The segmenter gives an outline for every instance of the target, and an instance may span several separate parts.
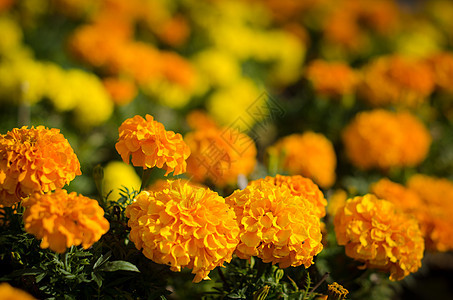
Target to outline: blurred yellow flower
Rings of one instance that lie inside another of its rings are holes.
[[[395,205],[391,201],[381,200],[370,193],[362,197],[355,197],[347,200],[344,206],[337,211],[334,221],[335,231],[338,244],[345,246],[346,255],[364,263],[366,268],[374,268],[390,272],[390,280],[399,280],[416,271],[420,268],[424,249],[424,241],[417,220],[396,209]]]
[[[279,140],[272,146],[267,151],[282,158],[282,169],[289,172],[292,175],[301,175],[309,178],[322,187],[327,188],[333,185],[335,181],[336,155],[332,143],[326,137],[321,134],[309,131],[302,134],[294,134],[284,137]]]
[[[118,141],[115,145],[115,147],[125,163],[129,163],[130,157],[132,157],[131,161],[133,165],[143,167],[144,169],[156,167],[166,169],[166,176],[171,172],[175,175],[183,174],[186,170],[186,160],[190,154],[190,150],[180,134],[165,130],[164,125],[153,119],[153,117],[147,114],[145,118],[137,115],[124,121],[119,128],[119,137]]]
[[[11,286],[7,283],[6,282],[2,282],[1,284],[0,282],[0,300],[35,300],[35,298],[30,295],[26,292]]]
[[[249,259],[252,255],[260,258],[266,263],[279,264],[280,268],[303,265],[308,268],[313,262],[313,257],[322,250],[321,237],[322,239],[320,221],[314,204],[302,197],[293,195],[287,186],[277,186],[272,183],[263,180],[255,184],[249,185],[243,190],[237,190],[231,195],[226,198],[226,203],[233,207],[240,227],[240,242],[235,252],[241,259]]]
[[[327,212],[329,216],[334,217],[338,209],[343,207],[348,197],[348,195],[345,190],[340,189],[333,191],[333,194],[328,197],[328,199]]]
[[[123,162],[117,161],[113,161],[108,163],[104,169],[103,192],[104,197],[109,193],[109,199],[115,201],[120,198],[120,189],[124,189],[125,186],[130,191],[134,190],[139,191],[141,184],[141,179],[137,174],[132,166]]]
[[[195,276],[192,282],[199,282],[204,279],[209,279],[208,275],[210,271],[226,262],[230,262],[233,253],[238,243],[239,230],[233,210],[226,205],[224,199],[216,193],[206,188],[196,187],[188,183],[184,183],[179,180],[173,181],[169,180],[166,184],[155,190],[141,192],[133,203],[126,208],[126,214],[129,219],[128,224],[131,228],[130,237],[138,249],[142,249],[145,256],[157,263],[169,265],[172,271],[180,271],[184,267],[191,268]]]
[[[431,143],[431,136],[429,132],[421,122],[408,112],[402,112],[396,113],[379,109],[359,113],[355,117],[343,130],[342,137],[347,156],[354,165],[363,169],[369,169],[373,168],[386,169],[393,167],[399,167],[414,166],[423,161],[428,153]]]
[[[31,194],[34,192],[48,192],[62,187],[74,179],[76,175],[81,175],[79,160],[68,142],[61,133],[59,129],[48,129],[42,126],[28,128],[25,126],[19,129],[15,128],[6,134],[0,136],[0,200],[3,205],[10,206]]]
[[[69,246],[76,245],[82,245],[84,249],[88,249],[108,231],[109,227],[109,223],[104,217],[104,211],[99,205],[97,201],[77,194],[74,192],[68,194],[66,190],[58,189],[55,192],[44,194],[37,193],[33,194],[21,203],[26,209],[23,215],[24,227],[27,232],[34,235],[38,239],[42,239],[41,244],[41,249],[49,248],[54,251],[60,253],[64,253]]]
[[[259,186],[261,181],[265,181],[273,184],[278,187],[283,186],[289,188],[292,195],[295,196],[299,196],[313,204],[315,208],[315,214],[320,218],[324,217],[326,213],[326,209],[327,201],[319,188],[311,179],[303,177],[299,175],[291,176],[283,176],[278,174],[274,177],[268,176],[263,179],[253,180],[248,185]]]
[[[15,20],[11,18],[6,15],[2,15],[0,18],[0,32],[2,32],[2,42],[0,45],[0,57],[11,55],[9,53],[14,51],[18,48],[22,47],[22,33],[21,29],[19,25]],[[1,7],[0,10],[1,12]]]

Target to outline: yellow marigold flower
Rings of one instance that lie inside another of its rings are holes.
[[[365,267],[374,268],[390,272],[390,280],[400,280],[411,273],[416,271],[420,268],[424,249],[424,241],[417,222],[415,219],[396,209],[395,205],[390,201],[378,199],[375,195],[367,194],[367,195],[348,199],[343,207],[337,211],[334,221],[335,231],[338,243],[345,246],[346,255],[357,260],[365,263]]]
[[[352,94],[354,93],[358,82],[358,77],[354,70],[345,63],[341,62],[329,62],[321,60],[315,60],[308,65],[305,75],[312,84],[316,92],[322,95],[335,97]]]
[[[104,211],[99,205],[97,201],[81,195],[78,195],[74,192],[68,194],[66,190],[62,189],[58,189],[54,192],[45,194],[35,193],[21,203],[26,209],[23,216],[25,230],[29,233],[34,235],[38,239],[42,239],[41,244],[41,249],[49,248],[54,251],[60,253],[64,253],[68,247],[82,245],[84,249],[87,249],[100,239],[109,229],[109,223],[104,217]]]
[[[171,171],[175,175],[183,174],[186,170],[186,160],[190,154],[190,149],[183,140],[181,134],[165,130],[164,125],[153,119],[153,117],[147,114],[145,120],[142,116],[137,115],[124,121],[119,128],[119,139],[115,146],[125,163],[129,163],[130,156],[133,165],[143,167],[144,169],[153,167],[164,168],[167,176]]]
[[[226,198],[226,202],[233,208],[236,214],[240,229],[240,241],[235,253],[242,259],[247,259],[253,256],[259,257],[266,263],[279,264],[280,268],[303,265],[308,268],[313,262],[313,257],[319,253],[323,247],[321,243],[322,238],[320,221],[314,205],[303,197],[292,195],[290,189],[285,186],[276,186],[272,183],[263,180],[258,183],[247,186],[244,190],[236,190],[233,194]]]
[[[209,180],[218,186],[233,185],[237,183],[238,175],[249,175],[253,170],[256,164],[256,157],[257,151],[254,141],[247,135],[232,128],[225,128],[210,127],[190,132],[185,136],[185,140],[189,146],[192,154],[187,161],[187,173],[191,175],[193,180],[200,182]]]
[[[453,249],[453,241],[451,237],[453,236],[453,220],[451,217],[453,214],[453,182],[444,178],[439,178],[418,174],[411,177],[407,183],[408,188],[416,193],[421,199],[423,204],[415,208],[414,214],[419,220],[420,224],[425,236],[425,242],[427,250],[444,251],[448,251]]]
[[[349,291],[342,286],[336,282],[333,283],[328,285],[328,296],[332,298],[330,299],[336,300],[340,300],[345,299]]]
[[[268,176],[263,179],[260,179],[250,182],[249,185],[254,185],[259,186],[261,181],[265,181],[271,183],[277,187],[284,186],[290,189],[292,195],[301,197],[313,204],[315,208],[315,214],[320,218],[324,217],[326,213],[326,209],[327,201],[319,188],[311,179],[303,177],[299,175],[291,176],[283,176],[278,174],[274,177]]]
[[[59,129],[49,129],[42,126],[28,128],[25,126],[20,129],[16,128],[4,135],[0,135],[0,200],[3,205],[10,206],[25,197],[35,192],[48,192],[62,187],[74,179],[76,175],[81,175],[80,164],[73,150],[68,142],[61,133]]]
[[[386,105],[415,106],[424,102],[434,89],[434,75],[431,69],[427,63],[421,60],[410,59],[401,57],[396,56],[382,57],[375,60],[364,67],[363,72],[363,79],[359,89],[360,94],[371,104],[375,106],[381,106]]]
[[[223,266],[223,262],[230,262],[234,251],[238,243],[239,230],[233,210],[227,206],[224,199],[216,193],[206,188],[197,187],[179,180],[173,181],[169,180],[164,186],[154,190],[141,192],[133,203],[126,208],[126,214],[129,219],[128,224],[131,228],[130,237],[138,249],[142,249],[145,256],[157,263],[169,265],[172,271],[179,271],[184,267],[191,268],[195,276],[192,282],[198,282],[204,279],[208,279],[209,272],[218,266]]]
[[[109,194],[109,199],[115,201],[120,198],[120,189],[128,188],[130,190],[134,190],[139,191],[141,184],[141,180],[135,171],[135,169],[130,165],[120,161],[113,161],[108,163],[104,169],[103,188],[103,192],[104,196]]]
[[[294,134],[284,137],[276,142],[268,151],[274,151],[274,154],[283,157],[282,166],[283,170],[287,171],[292,175],[301,175],[311,179],[322,187],[327,188],[333,185],[335,181],[336,155],[332,144],[324,135],[308,131],[302,134]]]
[[[354,165],[360,168],[365,169],[377,168],[382,169],[387,169],[391,167],[398,167],[415,166],[425,159],[431,143],[431,137],[429,132],[421,122],[408,112],[394,113],[389,111],[378,109],[359,113],[347,127],[343,131],[342,137],[345,148],[348,157]]]
[[[11,286],[7,283],[6,282],[2,282],[1,284],[0,282],[0,300],[33,300],[36,299],[26,292]]]
[[[334,191],[332,195],[328,198],[327,212],[329,216],[335,216],[336,213],[339,208],[343,207],[348,197],[347,192],[341,189],[339,189]]]

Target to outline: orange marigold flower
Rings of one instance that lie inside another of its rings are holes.
[[[207,180],[211,181],[218,186],[232,185],[236,184],[238,176],[242,174],[246,176],[252,172],[256,164],[256,157],[257,151],[254,141],[247,135],[232,128],[225,128],[209,127],[205,129],[200,129],[189,133],[185,136],[185,140],[189,146],[192,153],[187,162],[187,173],[191,175],[193,180],[200,182]]]
[[[413,191],[421,198],[423,205],[419,206],[414,213],[419,220],[420,224],[425,236],[426,249],[440,251],[448,251],[453,249],[453,241],[451,237],[453,236],[453,220],[451,217],[453,214],[453,182],[444,178],[439,178],[418,174],[411,177],[407,184],[408,188]]]
[[[167,176],[171,171],[175,175],[183,174],[186,170],[186,160],[190,154],[190,149],[183,140],[181,134],[165,130],[163,124],[154,120],[153,117],[147,114],[145,120],[142,116],[137,115],[124,121],[119,128],[119,139],[115,146],[125,163],[129,163],[130,157],[133,165],[143,167],[144,169],[153,167],[164,168]]]
[[[390,272],[390,280],[399,280],[416,271],[420,268],[424,249],[424,242],[417,220],[396,209],[395,205],[390,201],[378,199],[375,195],[368,194],[362,197],[355,197],[347,200],[344,206],[337,211],[334,221],[335,231],[338,244],[345,246],[346,255],[352,258],[365,263],[365,267],[378,269]]]
[[[182,267],[189,267],[195,275],[193,282],[198,282],[204,279],[208,279],[209,272],[218,266],[223,266],[223,262],[230,262],[234,251],[238,243],[239,230],[233,210],[227,206],[224,199],[216,193],[206,188],[197,187],[177,180],[173,181],[169,180],[165,186],[155,190],[141,192],[133,203],[126,208],[126,214],[129,219],[128,224],[131,228],[130,238],[139,250],[143,248],[143,254],[154,262],[171,266],[171,271],[180,271]]]
[[[299,196],[307,200],[314,205],[315,209],[315,213],[320,219],[326,215],[326,209],[327,201],[319,188],[311,179],[303,177],[299,175],[291,176],[283,176],[278,174],[274,177],[268,176],[263,179],[260,179],[250,182],[249,185],[254,185],[259,186],[261,181],[265,181],[271,183],[277,187],[284,186],[290,189],[291,194],[295,196]]]
[[[288,171],[290,175],[301,175],[311,179],[322,187],[327,188],[333,185],[335,181],[336,155],[332,143],[326,137],[321,134],[310,132],[306,132],[302,134],[294,134],[284,137],[276,142],[276,144],[268,149],[271,154],[282,157],[282,166],[283,170]]]
[[[26,209],[23,216],[25,230],[29,233],[34,235],[38,239],[42,239],[41,244],[41,249],[49,248],[54,251],[60,253],[64,253],[68,247],[82,245],[84,249],[87,249],[100,239],[109,229],[109,223],[104,217],[104,211],[99,205],[97,201],[73,192],[68,194],[66,190],[62,189],[58,189],[54,192],[45,194],[36,193],[32,195],[27,199],[23,201],[23,205]]]
[[[103,80],[103,83],[107,91],[111,96],[113,101],[118,105],[125,105],[129,103],[136,97],[137,93],[137,88],[135,84],[130,80],[123,79],[111,77]]]
[[[431,137],[429,132],[421,122],[408,112],[395,113],[384,110],[378,109],[359,113],[347,127],[343,131],[342,137],[347,156],[355,166],[364,169],[378,168],[381,169],[387,169],[391,167],[398,167],[415,166],[425,159],[431,143]]]
[[[226,198],[226,203],[233,207],[236,214],[240,230],[240,241],[235,253],[242,259],[249,259],[252,255],[260,258],[266,263],[279,264],[280,268],[303,265],[308,268],[313,262],[313,257],[319,253],[323,247],[321,243],[322,238],[320,220],[316,213],[316,208],[311,202],[302,197],[293,195],[287,186],[276,186],[272,183],[263,180],[255,184],[249,185],[243,190],[236,190],[233,194]]]
[[[426,59],[433,71],[436,85],[441,89],[449,93],[453,93],[453,53],[449,52],[441,52],[443,53],[438,53],[431,56]]]
[[[10,206],[34,192],[48,192],[62,187],[74,179],[76,175],[81,174],[79,161],[69,143],[60,132],[59,129],[49,129],[42,126],[28,128],[25,126],[20,129],[16,128],[4,135],[0,135],[0,203],[6,206]]]
[[[396,56],[381,57],[371,62],[363,68],[363,78],[362,83],[359,88],[360,95],[368,102],[374,106],[395,105],[410,107],[418,105],[426,100],[434,89],[434,75],[431,69],[427,63],[421,60],[413,60],[394,55]]]
[[[26,292],[11,286],[7,283],[6,282],[2,282],[1,284],[0,282],[0,300],[34,300],[35,298],[30,295]]]
[[[345,63],[339,62],[329,62],[321,60],[316,60],[311,62],[307,68],[305,76],[312,84],[316,92],[322,95],[336,97],[344,95],[353,94],[358,83],[358,77],[354,70]]]

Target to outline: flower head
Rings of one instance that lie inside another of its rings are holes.
[[[261,181],[265,181],[273,184],[278,187],[284,186],[290,189],[291,194],[294,196],[299,196],[307,200],[314,205],[316,215],[320,218],[324,217],[326,213],[326,209],[327,201],[319,188],[311,179],[303,177],[299,175],[291,176],[283,176],[278,174],[274,177],[268,176],[263,179],[260,179],[250,182],[249,185],[254,185],[259,186]]]
[[[242,259],[247,259],[253,256],[259,257],[266,263],[279,264],[280,268],[303,265],[308,268],[313,262],[313,257],[319,253],[323,247],[321,243],[321,225],[314,206],[311,202],[299,196],[292,195],[290,189],[285,186],[276,186],[272,183],[263,180],[258,183],[247,186],[244,190],[237,190],[225,200],[233,208],[236,214],[240,229],[240,241],[235,253]]]
[[[322,95],[331,96],[339,96],[353,94],[358,83],[358,76],[346,63],[336,62],[329,62],[320,60],[312,61],[307,68],[306,75],[307,79],[312,83],[316,92]]]
[[[453,182],[445,178],[438,178],[420,174],[416,174],[411,177],[407,183],[409,190],[414,192],[420,197],[422,204],[415,208],[412,212],[419,220],[423,232],[425,237],[425,242],[427,250],[442,251],[448,251],[453,249],[453,241],[451,237],[453,234],[453,221],[451,217],[453,214]]]
[[[224,262],[229,262],[238,243],[239,230],[233,210],[226,205],[224,199],[216,193],[206,188],[196,187],[178,180],[174,181],[169,180],[166,184],[149,191],[144,191],[139,194],[134,202],[126,208],[126,215],[130,218],[128,224],[131,228],[130,238],[138,249],[142,249],[145,256],[157,263],[169,265],[172,271],[179,271],[184,267],[190,268],[195,275],[194,282],[198,282],[206,278],[211,270],[218,266],[222,266]]]
[[[119,139],[115,146],[117,151],[121,156],[124,162],[129,163],[130,156],[133,165],[143,167],[144,169],[153,167],[164,168],[167,176],[171,171],[175,175],[183,174],[186,170],[186,160],[190,154],[190,149],[183,140],[181,135],[171,131],[167,131],[162,124],[154,120],[152,116],[146,114],[146,120],[137,114],[132,118],[126,119],[119,128]]]
[[[102,190],[104,196],[109,195],[109,199],[115,201],[121,197],[120,190],[125,187],[130,190],[134,190],[139,191],[141,184],[141,179],[137,174],[132,166],[125,163],[121,161],[113,161],[108,163],[104,169],[103,184]]]
[[[82,245],[84,249],[87,249],[100,239],[109,229],[109,223],[104,217],[104,211],[99,205],[97,201],[81,195],[78,195],[74,192],[68,194],[66,190],[59,189],[54,192],[45,194],[36,193],[32,195],[27,199],[23,201],[23,205],[26,209],[23,216],[25,230],[34,235],[38,239],[42,239],[41,244],[41,249],[49,248],[54,251],[60,253],[65,252],[67,248],[73,245]]]
[[[326,137],[321,134],[310,132],[306,132],[302,134],[294,134],[284,137],[276,142],[274,146],[270,147],[268,151],[273,155],[277,155],[283,158],[282,168],[291,175],[301,175],[309,178],[322,187],[330,187],[335,181],[336,155],[332,143]]]
[[[20,129],[16,128],[4,135],[0,135],[0,204],[10,206],[25,197],[35,192],[48,192],[62,187],[74,179],[76,175],[81,175],[80,164],[71,146],[58,129],[48,129],[42,126],[28,128],[25,126]]]
[[[256,156],[257,152],[256,147],[252,139],[247,135],[232,128],[220,128],[211,126],[204,129],[200,129],[189,133],[185,136],[185,140],[189,146],[192,153],[187,162],[187,173],[190,174],[195,181],[201,182],[209,180],[218,186],[223,186],[236,183],[239,174],[247,176],[252,172],[256,164]]]
[[[336,237],[339,245],[345,245],[346,255],[359,261],[364,262],[366,267],[389,271],[391,280],[400,280],[411,273],[417,271],[421,265],[424,248],[424,240],[416,220],[398,210],[392,202],[385,200],[381,200],[370,193],[362,197],[355,197],[347,200],[344,206],[337,211],[334,221]]]
[[[397,167],[414,166],[420,163],[427,155],[431,142],[431,138],[430,134],[423,124],[411,114],[406,112],[396,113],[380,109],[359,113],[347,127],[343,131],[342,137],[346,150],[346,154],[354,165],[360,168],[365,169],[377,168],[382,169],[387,169],[391,167]]]
[[[33,300],[36,299],[24,291],[18,289],[11,286],[7,283],[6,282],[2,282],[1,284],[0,282],[0,300]]]

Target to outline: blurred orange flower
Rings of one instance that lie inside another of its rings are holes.
[[[171,171],[175,175],[183,174],[186,170],[186,160],[190,154],[190,150],[180,134],[165,130],[163,124],[154,120],[153,117],[147,114],[145,120],[142,116],[137,115],[124,121],[119,128],[119,137],[118,141],[115,145],[115,147],[125,163],[129,163],[130,157],[133,165],[143,167],[144,169],[156,167],[165,169],[167,176]]]
[[[434,77],[432,70],[426,62],[422,60],[413,59],[396,55],[380,57],[372,61],[363,67],[363,78],[362,83],[359,87],[359,94],[369,103],[374,106],[397,105],[397,106],[410,107],[416,106],[424,102],[432,92],[435,86]]]
[[[364,169],[378,168],[381,169],[387,169],[391,167],[399,167],[414,166],[423,161],[428,153],[431,143],[431,137],[429,132],[421,122],[408,112],[395,113],[380,109],[368,111],[357,114],[353,120],[344,128],[342,136],[347,156],[355,166]]]
[[[449,251],[453,249],[453,240],[450,238],[453,234],[453,220],[451,217],[453,214],[453,182],[444,178],[438,178],[421,174],[416,174],[410,178],[407,184],[408,188],[416,193],[421,199],[423,203],[416,210],[414,214],[418,218],[425,236],[426,247],[428,250],[441,251]]]
[[[240,227],[240,242],[235,252],[241,259],[249,259],[252,255],[260,258],[266,263],[279,264],[280,268],[303,265],[308,268],[313,262],[313,257],[319,253],[323,247],[321,243],[322,238],[320,221],[313,203],[302,197],[293,195],[287,186],[276,186],[272,183],[263,180],[255,184],[249,185],[243,190],[236,190],[233,194],[226,198],[226,203],[233,207]]]
[[[283,176],[278,174],[274,177],[268,176],[263,179],[254,180],[249,183],[249,185],[258,186],[261,184],[261,181],[265,181],[271,183],[276,186],[279,187],[283,186],[289,188],[292,195],[295,196],[299,196],[313,204],[315,208],[315,214],[320,218],[324,217],[326,213],[326,209],[327,201],[319,188],[311,179],[303,177],[299,175],[291,176]]]
[[[129,219],[128,224],[131,228],[130,237],[138,249],[142,249],[145,256],[157,263],[169,265],[172,271],[180,271],[184,267],[191,268],[195,276],[192,282],[199,282],[203,279],[209,279],[208,275],[210,271],[226,262],[230,262],[234,251],[238,243],[239,230],[233,210],[226,205],[224,199],[216,193],[206,188],[197,187],[185,182],[168,180],[160,189],[142,192],[137,196],[136,201],[126,208],[126,214]]]
[[[213,127],[206,128],[193,131],[186,134],[185,139],[190,148],[192,153],[187,162],[187,172],[195,181],[202,182],[209,180],[217,186],[234,185],[237,181],[239,175],[248,176],[255,168],[257,151],[254,141],[247,135],[232,128],[227,127],[223,128]]]
[[[135,84],[131,80],[123,79],[112,77],[103,79],[104,86],[114,102],[118,105],[125,105],[129,103],[136,97],[137,93],[137,88]]]
[[[435,82],[438,88],[445,91],[449,93],[453,93],[453,53],[449,52],[440,52],[442,53],[437,53],[427,58],[428,63],[433,70]]]
[[[1,284],[0,282],[0,300],[34,300],[36,299],[24,291],[18,289],[11,286],[7,283],[6,282],[2,282]]]
[[[357,260],[365,263],[365,267],[378,269],[390,272],[390,280],[399,280],[416,271],[420,268],[424,249],[424,241],[420,230],[417,221],[413,218],[396,209],[395,205],[390,201],[378,199],[375,195],[368,194],[362,197],[355,197],[347,200],[344,206],[337,211],[334,221],[335,231],[338,244],[345,246],[346,255]]]
[[[329,62],[321,60],[314,60],[308,65],[305,76],[312,84],[316,92],[322,95],[336,97],[344,95],[353,94],[358,83],[358,77],[354,70],[345,63],[341,62]]]
[[[0,203],[6,206],[10,206],[31,194],[34,192],[48,192],[62,187],[74,179],[76,175],[81,174],[79,161],[69,143],[60,132],[60,129],[49,129],[42,126],[27,128],[29,127],[25,126],[19,129],[15,128],[6,134],[0,136]]]
[[[272,146],[268,149],[268,153],[282,158],[282,166],[283,170],[288,171],[290,175],[301,175],[310,178],[321,187],[326,188],[332,186],[335,181],[336,155],[332,144],[324,135],[308,131],[302,134],[294,134],[284,137],[279,140]]]
[[[26,209],[23,216],[25,230],[29,233],[34,235],[38,239],[42,239],[41,244],[41,249],[49,248],[54,251],[60,253],[64,253],[69,246],[82,244],[84,249],[88,249],[106,233],[109,229],[109,223],[104,217],[104,211],[99,205],[97,201],[77,194],[74,192],[68,194],[66,190],[58,189],[54,192],[45,194],[35,193],[21,203]]]

